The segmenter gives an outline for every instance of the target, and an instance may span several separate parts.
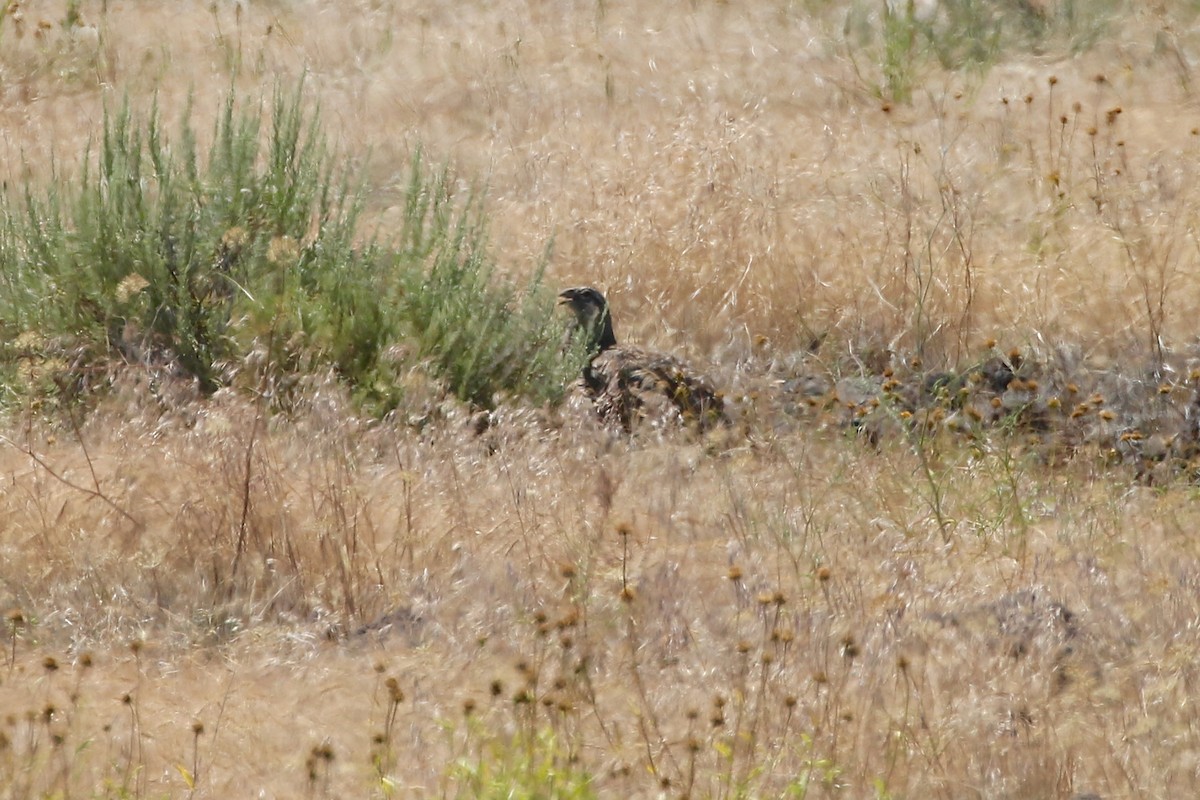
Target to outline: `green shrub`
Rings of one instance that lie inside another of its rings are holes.
[[[1090,48],[1105,31],[1122,4],[1120,0],[1060,0],[1046,4],[1022,0],[943,0],[933,3],[905,0],[884,3],[879,0],[858,0],[849,6],[842,31],[853,55],[863,51],[877,65],[878,82],[859,64],[865,78],[875,84],[877,93],[893,101],[908,102],[925,66],[935,63],[948,70],[985,69],[1003,58],[1006,52],[1077,52]]]
[[[427,177],[418,155],[413,162],[402,237],[397,257],[407,266],[399,270],[403,329],[407,339],[416,343],[420,357],[429,361],[458,397],[488,408],[497,393],[511,393],[542,402],[560,400],[565,386],[581,370],[584,356],[582,345],[564,354],[562,318],[555,314],[553,296],[542,284],[544,265],[540,265],[524,288],[497,279],[486,249],[486,223],[477,195],[458,205],[454,204],[449,175],[445,169]]]
[[[0,197],[0,340],[8,343],[0,359],[0,375],[7,398],[75,399],[95,391],[117,363],[194,380],[204,394],[226,385],[253,385],[284,406],[297,377],[311,370],[332,369],[372,411],[381,413],[403,402],[397,378],[419,358],[461,398],[485,407],[504,394],[545,402],[557,399],[580,360],[560,350],[562,325],[541,285],[541,269],[524,289],[496,279],[487,251],[482,205],[474,196],[457,203],[446,170],[429,172],[418,157],[413,160],[405,221],[393,244],[383,245],[358,231],[365,193],[348,166],[330,157],[316,113],[305,114],[300,86],[291,92],[275,91],[265,135],[263,104],[248,105],[229,94],[213,127],[211,145],[202,159],[188,108],[169,142],[155,107],[144,121],[136,120],[127,104],[105,118],[99,146],[86,154],[77,178]]]

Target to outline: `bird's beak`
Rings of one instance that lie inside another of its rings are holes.
[[[562,292],[557,297],[557,305],[561,305],[568,304],[572,302],[572,298],[568,292]]]

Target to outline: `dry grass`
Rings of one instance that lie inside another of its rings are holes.
[[[7,617],[0,693],[0,796],[468,796],[487,793],[465,767],[494,766],[501,782],[549,782],[528,752],[550,754],[562,787],[586,771],[600,796],[1060,798],[1189,796],[1200,782],[1197,729],[1198,515],[1191,487],[1142,488],[1094,449],[1054,469],[1027,455],[1019,438],[981,439],[973,449],[896,436],[873,448],[829,425],[802,425],[770,404],[745,417],[746,437],[716,444],[649,436],[614,442],[581,415],[506,408],[483,440],[470,435],[450,402],[424,430],[358,420],[335,386],[315,382],[306,408],[284,423],[234,395],[163,405],[132,378],[78,430],[9,423],[0,453],[0,604]],[[431,9],[420,3],[141,3],[82,3],[84,26],[62,28],[63,3],[21,3],[23,37],[8,17],[0,28],[0,177],[11,185],[48,178],[51,153],[68,164],[98,128],[104,103],[156,93],[169,120],[193,91],[200,120],[231,83],[250,89],[303,73],[342,151],[369,161],[378,225],[395,224],[411,152],[418,145],[488,186],[494,247],[504,268],[526,274],[553,236],[555,281],[603,286],[629,339],[686,353],[739,389],[768,387],[820,364],[833,377],[875,357],[940,366],[978,359],[988,337],[1089,374],[1119,370],[1138,381],[1163,360],[1182,365],[1193,355],[1200,141],[1189,54],[1196,43],[1183,10],[1139,10],[1094,49],[1071,59],[1019,55],[978,76],[926,68],[911,105],[879,100],[868,58],[847,56],[836,11],[818,3],[476,3]]]

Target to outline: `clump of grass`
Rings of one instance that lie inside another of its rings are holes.
[[[329,153],[317,111],[306,112],[301,85],[292,91],[276,90],[269,111],[229,94],[215,122],[208,151],[202,154],[188,108],[170,138],[155,107],[141,120],[125,105],[106,116],[96,151],[86,154],[78,179],[0,196],[0,327],[8,344],[0,374],[8,400],[74,401],[102,389],[116,365],[136,365],[161,378],[187,378],[205,395],[229,385],[252,386],[286,408],[291,388],[306,371],[331,370],[373,411],[384,412],[402,403],[397,376],[416,359],[428,363],[458,397],[487,408],[505,394],[553,402],[578,364],[560,353],[561,327],[538,274],[522,289],[497,280],[487,249],[482,203],[474,193],[459,203],[447,170],[429,171],[414,157],[404,223],[395,244],[385,245],[359,232],[365,192],[353,170]]]

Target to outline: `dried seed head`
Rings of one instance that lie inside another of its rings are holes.
[[[852,659],[856,657],[861,653],[858,645],[852,634],[848,634],[841,639],[842,652],[843,656],[848,659]]]
[[[732,565],[727,572],[727,578],[732,581],[736,582],[741,580],[743,576],[742,569],[737,565]]]
[[[53,673],[57,671],[59,667],[57,660],[52,656],[48,656],[43,659],[42,667],[47,673]]]
[[[831,569],[827,566],[823,565],[816,571],[816,576],[819,581],[823,583],[828,582],[831,578]]]

